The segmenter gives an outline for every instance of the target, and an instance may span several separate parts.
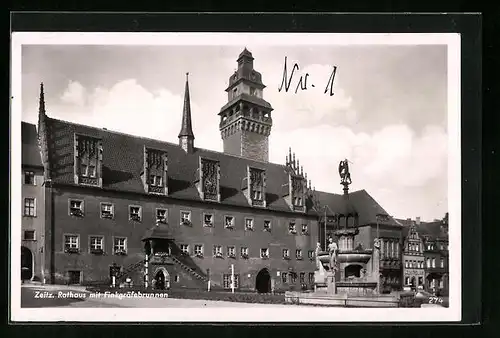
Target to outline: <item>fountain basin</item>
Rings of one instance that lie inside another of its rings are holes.
[[[337,258],[337,263],[361,263],[366,264],[370,260],[372,256],[372,250],[358,251],[351,250],[349,251],[339,251]],[[318,256],[319,261],[323,264],[329,263],[329,255],[326,253],[320,252]]]

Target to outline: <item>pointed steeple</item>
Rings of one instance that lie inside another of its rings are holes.
[[[47,126],[47,120],[48,118],[46,114],[44,92],[44,87],[43,83],[40,84],[39,105],[38,128],[38,142],[44,168],[44,176],[45,182],[50,181],[51,174],[50,170],[49,159],[48,135]]]
[[[40,89],[39,106],[39,114],[41,115],[43,114],[44,116],[46,112],[45,107],[44,90],[44,88],[43,81],[40,85]]]
[[[194,144],[194,135],[192,129],[191,111],[190,104],[189,85],[188,81],[188,77],[189,73],[186,73],[186,80],[184,98],[183,114],[182,119],[181,126],[181,130],[178,136],[179,138],[179,145],[187,152],[192,152]]]

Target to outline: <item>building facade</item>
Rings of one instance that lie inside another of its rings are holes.
[[[358,241],[367,248],[372,247],[376,227],[399,244],[402,227],[364,190],[341,194],[326,193],[313,189],[298,159],[290,150],[283,165],[268,162],[272,107],[264,98],[263,76],[254,69],[252,53],[245,49],[237,60],[239,69],[229,78],[228,101],[219,112],[219,129],[223,143],[223,153],[196,147],[192,126],[188,75],[185,84],[184,104],[178,145],[50,118],[45,110],[42,85],[38,132],[44,172],[46,204],[45,211],[45,265],[52,283],[76,283],[81,284],[123,282],[164,287],[206,288],[209,280],[211,287],[230,289],[233,270],[235,288],[265,292],[313,286],[315,266],[314,251],[318,242],[324,246],[330,227],[356,227],[361,229]],[[378,215],[387,215],[386,219],[380,221]]]
[[[404,286],[415,290],[420,289],[424,289],[425,281],[425,270],[424,247],[423,242],[419,234],[418,229],[421,220],[417,217],[416,221],[409,220],[411,224],[409,227],[405,228],[404,235],[405,239],[404,240],[403,256],[404,266],[403,270]]]
[[[412,227],[414,227],[419,239],[418,240],[421,244],[420,248],[421,252],[418,253],[418,258],[419,266],[418,270],[411,268],[407,271],[418,272],[419,276],[424,278],[421,284],[417,278],[417,286],[422,287],[425,291],[443,296],[447,296],[449,292],[449,276],[448,225],[448,212],[442,220],[436,220],[432,222],[421,222],[417,216],[416,221],[409,220],[401,221],[404,225],[405,230],[410,237]],[[408,255],[409,261],[417,261],[413,252],[412,255]],[[413,240],[416,245],[417,240]],[[410,278],[410,285],[412,284]]]
[[[37,141],[37,135],[36,126],[23,122],[21,127],[22,137],[22,190],[22,210],[21,233],[21,276],[22,280],[28,280],[43,281],[45,276],[44,269],[44,260],[45,212],[44,205],[45,205],[43,168]]]

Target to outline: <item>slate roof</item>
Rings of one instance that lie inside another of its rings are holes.
[[[21,129],[22,149],[22,166],[39,167],[43,167],[41,158],[41,154],[39,150],[37,134],[36,126],[22,121]]]
[[[420,222],[416,227],[417,231],[421,237],[425,236],[429,236],[433,239],[447,239],[448,237],[445,230],[442,225],[443,225],[442,221],[435,221],[431,222]],[[404,220],[398,219],[399,222],[403,224],[403,235],[405,238],[408,234],[411,223],[415,221],[411,220]]]
[[[146,231],[144,236],[143,236],[142,240],[153,239],[170,239],[175,238],[174,234],[171,228],[166,224],[159,224],[161,225],[156,225]]]
[[[283,197],[283,192],[288,181],[287,166],[268,162],[261,162],[195,147],[192,154],[185,153],[179,145],[167,142],[115,132],[108,130],[47,118],[50,134],[49,153],[52,179],[53,183],[74,184],[73,168],[74,154],[74,133],[100,138],[103,145],[103,187],[125,192],[144,193],[144,188],[140,175],[143,169],[143,146],[166,151],[168,155],[169,197],[180,199],[202,201],[194,184],[199,163],[199,156],[219,161],[220,165],[221,205],[249,206],[245,196],[241,189],[243,180],[247,173],[247,165],[266,170],[267,182],[266,192],[267,206],[268,210],[291,212]],[[388,214],[365,190],[349,193],[349,206],[359,214],[360,225],[365,224],[376,223],[376,213]],[[321,205],[328,205],[331,210],[337,213],[341,213],[346,210],[344,195],[315,191],[314,195]],[[312,202],[309,198],[306,204],[311,215],[318,215],[312,208]],[[389,224],[397,225],[396,221],[391,218]]]

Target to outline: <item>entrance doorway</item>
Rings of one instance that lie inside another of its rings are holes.
[[[27,248],[23,246],[21,248],[21,279],[24,280],[31,280],[33,276],[33,255],[30,249]]]
[[[260,270],[256,277],[256,290],[260,293],[269,293],[271,290],[271,277],[269,271],[265,268],[261,270]]]
[[[170,278],[167,270],[163,268],[159,268],[155,273],[155,277],[154,277],[156,282],[155,284],[155,288],[161,290],[169,289],[170,287]]]

